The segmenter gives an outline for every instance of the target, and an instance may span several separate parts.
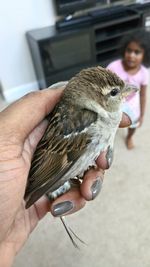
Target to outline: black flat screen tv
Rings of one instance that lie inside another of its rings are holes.
[[[58,15],[67,15],[72,14],[77,11],[92,7],[96,5],[96,0],[55,0],[56,10]]]

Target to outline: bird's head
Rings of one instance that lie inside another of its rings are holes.
[[[85,69],[75,76],[75,78],[71,79],[70,83],[73,90],[74,84],[76,88],[76,93],[77,95],[77,90],[80,97],[81,98],[88,98],[88,100],[94,101],[101,105],[105,110],[109,112],[113,112],[117,111],[120,107],[120,105],[125,97],[126,97],[130,94],[138,90],[135,86],[130,85],[126,85],[123,80],[118,77],[115,73],[111,72],[111,71],[101,67],[94,67],[86,69]]]

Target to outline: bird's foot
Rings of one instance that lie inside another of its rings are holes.
[[[69,181],[67,181],[57,189],[55,191],[51,192],[47,192],[46,194],[49,200],[55,200],[55,199],[69,191],[71,187],[71,185]]]
[[[77,178],[72,178],[74,179],[69,179],[71,180],[67,181],[62,185],[58,188],[52,192],[47,192],[46,194],[49,200],[52,200],[50,201],[54,200],[60,196],[66,193],[70,190],[70,188],[78,187],[78,189],[81,183],[81,181]]]

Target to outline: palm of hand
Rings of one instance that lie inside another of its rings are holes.
[[[3,170],[0,174],[0,203],[1,201],[0,210],[0,244],[1,242],[5,245],[8,245],[13,248],[15,255],[20,249],[26,240],[31,231],[34,229],[40,219],[44,217],[47,212],[50,211],[51,206],[57,202],[64,201],[67,197],[75,200],[76,204],[73,212],[81,208],[85,205],[85,200],[78,189],[77,189],[72,192],[71,191],[57,199],[51,205],[47,198],[43,196],[43,197],[28,209],[25,209],[25,203],[23,199],[28,175],[31,163],[31,159],[36,147],[44,132],[47,125],[47,121],[44,121],[40,124],[34,129],[24,141],[17,141],[21,138],[16,134],[18,133],[12,131],[9,135],[9,137],[7,133],[5,136],[5,141],[0,135],[0,143],[1,145],[0,150],[1,154],[0,169]],[[96,174],[94,171],[94,178]]]
[[[1,146],[1,159],[5,159],[0,162],[1,166],[3,165],[3,170],[0,174],[0,192],[4,192],[0,195],[1,202],[0,209],[0,213],[1,217],[0,224],[1,233],[4,235],[0,235],[0,241],[8,243],[14,247],[15,252],[17,252],[23,244],[34,227],[35,227],[39,220],[38,209],[34,204],[30,209],[26,210],[23,199],[26,183],[26,181],[30,167],[31,158],[34,151],[34,147],[37,142],[37,136],[32,134],[25,140],[24,144],[15,142],[9,139],[9,143],[8,145],[4,142],[0,142],[5,144]],[[7,151],[7,147],[9,148]]]

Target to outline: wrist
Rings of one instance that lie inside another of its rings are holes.
[[[13,246],[13,244],[9,244],[4,242],[5,243],[1,242],[3,243],[0,243],[0,267],[11,267],[13,263],[15,256],[15,252]]]

